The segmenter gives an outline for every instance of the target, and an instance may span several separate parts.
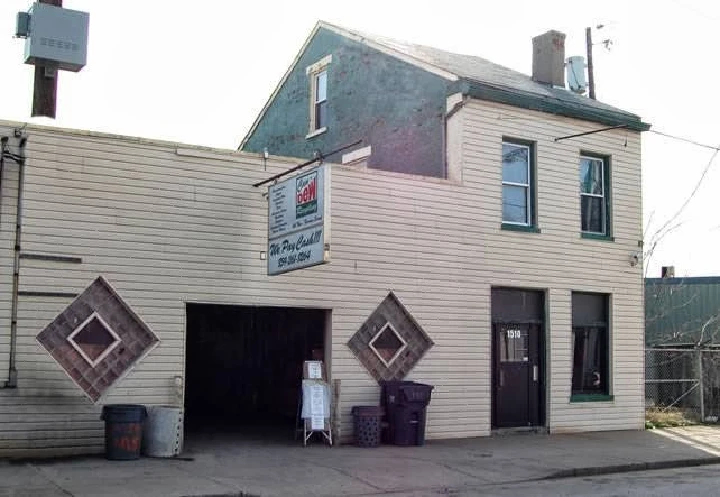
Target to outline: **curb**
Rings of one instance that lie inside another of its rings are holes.
[[[555,472],[543,479],[548,480],[579,477],[596,476],[616,473],[620,473],[644,471],[679,468],[695,467],[709,465],[720,464],[720,457],[712,457],[710,458],[687,459],[647,462],[622,464],[618,465],[568,469]]]

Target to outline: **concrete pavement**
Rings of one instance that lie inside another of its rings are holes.
[[[306,447],[285,443],[263,443],[242,437],[205,438],[188,441],[185,459],[141,459],[137,461],[114,462],[95,457],[52,461],[0,462],[0,497],[36,496],[41,497],[131,496],[164,497],[233,495],[288,496],[443,495],[477,490],[504,484],[626,471],[720,463],[720,427],[698,426],[639,432],[605,432],[563,435],[518,434],[466,440],[430,442],[424,447],[401,447],[385,446],[375,449],[363,449],[347,446],[329,448],[319,445]]]

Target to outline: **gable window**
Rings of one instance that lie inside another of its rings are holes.
[[[534,187],[533,146],[527,143],[507,141],[502,141],[502,225],[525,227],[533,227],[535,218],[534,207]]]
[[[326,127],[327,92],[327,71],[324,70],[314,75],[313,90],[313,130],[317,130]]]
[[[572,395],[575,399],[587,397],[585,400],[608,400],[609,384],[609,296],[605,294],[599,294],[572,292],[572,348],[573,352],[572,375]]]
[[[309,120],[309,131],[306,138],[311,138],[321,134],[326,131],[328,123],[328,67],[332,61],[332,55],[330,54],[310,66],[306,67],[306,73],[309,79],[309,93],[310,97]]]
[[[581,212],[581,231],[585,234],[605,236],[610,236],[609,192],[609,171],[607,158],[588,156],[580,156],[580,190]]]

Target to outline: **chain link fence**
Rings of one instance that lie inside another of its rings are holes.
[[[645,369],[646,373],[645,386],[646,408],[649,417],[654,416],[672,416],[673,424],[681,424],[697,422],[718,422],[720,414],[720,350],[710,349],[654,348],[645,350]]]

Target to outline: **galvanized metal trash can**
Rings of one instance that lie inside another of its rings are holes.
[[[146,456],[153,457],[169,458],[178,456],[182,452],[183,438],[183,412],[182,408],[170,406],[147,406],[148,415],[144,425],[143,442],[143,452]]]

